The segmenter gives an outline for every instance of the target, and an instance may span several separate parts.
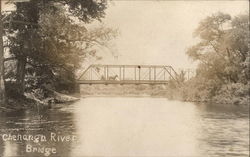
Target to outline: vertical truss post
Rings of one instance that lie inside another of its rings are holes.
[[[90,80],[92,80],[92,73],[93,67],[91,67],[90,70]]]
[[[123,67],[123,80],[125,80],[125,64]]]
[[[141,69],[139,65],[138,69],[139,67],[139,82],[140,80],[141,70],[140,72]]]
[[[134,69],[134,78],[136,81],[136,66]]]
[[[149,67],[149,80],[151,80],[151,67]]]
[[[154,67],[154,80],[156,80],[156,67]]]
[[[106,73],[106,66],[103,67],[104,71],[104,76],[105,80],[107,80]]]
[[[121,66],[119,66],[119,76],[120,82],[122,80],[121,75]]]
[[[109,66],[108,65],[106,66],[107,70],[107,80],[109,80]]]

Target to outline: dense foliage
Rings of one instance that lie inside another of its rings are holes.
[[[199,43],[189,48],[187,52],[186,52],[189,57],[198,62],[197,76],[185,84],[183,91],[185,99],[208,101],[212,100],[220,103],[224,103],[247,104],[249,93],[250,77],[249,60],[250,62],[249,41],[249,15],[247,14],[239,15],[235,17],[231,17],[230,15],[219,12],[202,20],[194,33],[195,37],[199,37]]]
[[[85,25],[92,22],[94,20],[99,20],[106,15],[104,11],[107,5],[105,0],[98,1],[90,0],[31,0],[28,2],[16,3],[16,11],[9,16],[9,22],[5,25],[9,51],[9,59],[5,64],[6,68],[5,77],[8,93],[22,95],[26,92],[40,93],[40,96],[47,97],[46,92],[51,90],[62,91],[70,91],[74,90],[75,72],[80,66],[82,61],[87,57],[96,57],[95,45],[103,46],[116,35],[115,31],[109,28],[102,26],[91,29],[87,28]]]

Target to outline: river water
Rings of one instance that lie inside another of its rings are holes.
[[[249,157],[249,125],[248,108],[228,105],[211,105],[198,104],[176,101],[171,101],[165,98],[137,97],[89,97],[83,98],[76,102],[71,104],[57,105],[51,109],[46,111],[22,111],[6,113],[0,115],[0,156],[5,157],[23,156],[27,157],[48,156],[73,157],[96,156],[103,156],[107,157],[112,156],[139,156],[184,157],[231,157],[235,156],[245,157]]]

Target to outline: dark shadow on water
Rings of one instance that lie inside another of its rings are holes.
[[[202,136],[200,138],[201,143],[200,145],[202,149],[206,151],[205,153],[209,156],[230,156],[228,157],[236,156],[240,156],[245,157],[249,156],[249,110],[248,106],[238,106],[230,104],[196,104],[198,111],[200,119],[200,131]]]
[[[216,118],[228,119],[237,118],[248,118],[249,116],[249,106],[240,106],[232,104],[224,104],[206,103],[195,103],[200,110],[201,111],[205,113],[203,116],[205,116],[211,114]]]

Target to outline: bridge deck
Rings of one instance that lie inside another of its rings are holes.
[[[168,84],[169,81],[163,80],[120,80],[122,81],[114,80],[80,80],[76,82],[79,84]]]

